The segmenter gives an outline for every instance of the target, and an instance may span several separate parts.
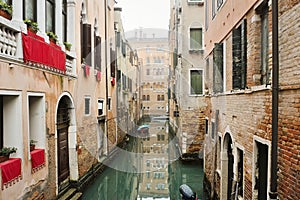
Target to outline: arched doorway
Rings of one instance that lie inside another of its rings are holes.
[[[68,132],[70,124],[69,108],[69,104],[70,100],[67,96],[65,96],[60,99],[59,105],[58,103],[57,118],[57,158],[58,164],[57,162],[58,170],[57,168],[58,176],[58,185],[60,185],[64,182],[69,179],[70,175],[69,160],[69,149]]]
[[[229,200],[233,198],[231,198],[232,193],[233,179],[234,178],[233,169],[234,160],[232,144],[233,144],[232,139],[229,133],[226,133],[224,138],[223,147],[222,175],[222,194],[223,192],[222,196],[227,198],[225,199]]]

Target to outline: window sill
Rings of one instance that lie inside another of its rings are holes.
[[[189,53],[191,54],[194,53],[198,53],[199,55],[199,53],[203,54],[204,52],[204,50],[202,49],[189,49]]]

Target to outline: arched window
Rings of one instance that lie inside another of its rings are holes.
[[[147,95],[147,101],[150,101],[150,95]]]
[[[145,101],[146,100],[146,96],[144,95],[143,94],[142,100]]]
[[[157,101],[160,101],[160,95],[157,95]]]
[[[161,95],[161,99],[159,100],[164,101],[164,95]]]

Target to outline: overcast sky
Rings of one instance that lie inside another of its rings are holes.
[[[164,29],[168,30],[170,14],[170,0],[116,0],[117,2],[116,7],[122,7],[122,13],[121,13],[123,25],[125,32],[133,30],[141,27],[144,28],[155,28]]]

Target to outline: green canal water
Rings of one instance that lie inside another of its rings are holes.
[[[179,154],[174,140],[168,142],[168,147],[166,152],[167,158],[164,166],[158,169],[161,171],[146,172],[148,171],[143,170],[143,165],[146,166],[145,161],[145,156],[140,153],[142,148],[141,149],[142,140],[131,136],[130,139],[126,147],[120,151],[106,169],[99,175],[95,179],[85,190],[83,193],[83,200],[149,200],[153,199],[168,200],[181,200],[179,190],[180,184],[188,184],[197,194],[198,199],[204,199],[203,186],[203,166],[201,161],[183,161],[179,159]],[[163,176],[159,176],[162,172]]]

